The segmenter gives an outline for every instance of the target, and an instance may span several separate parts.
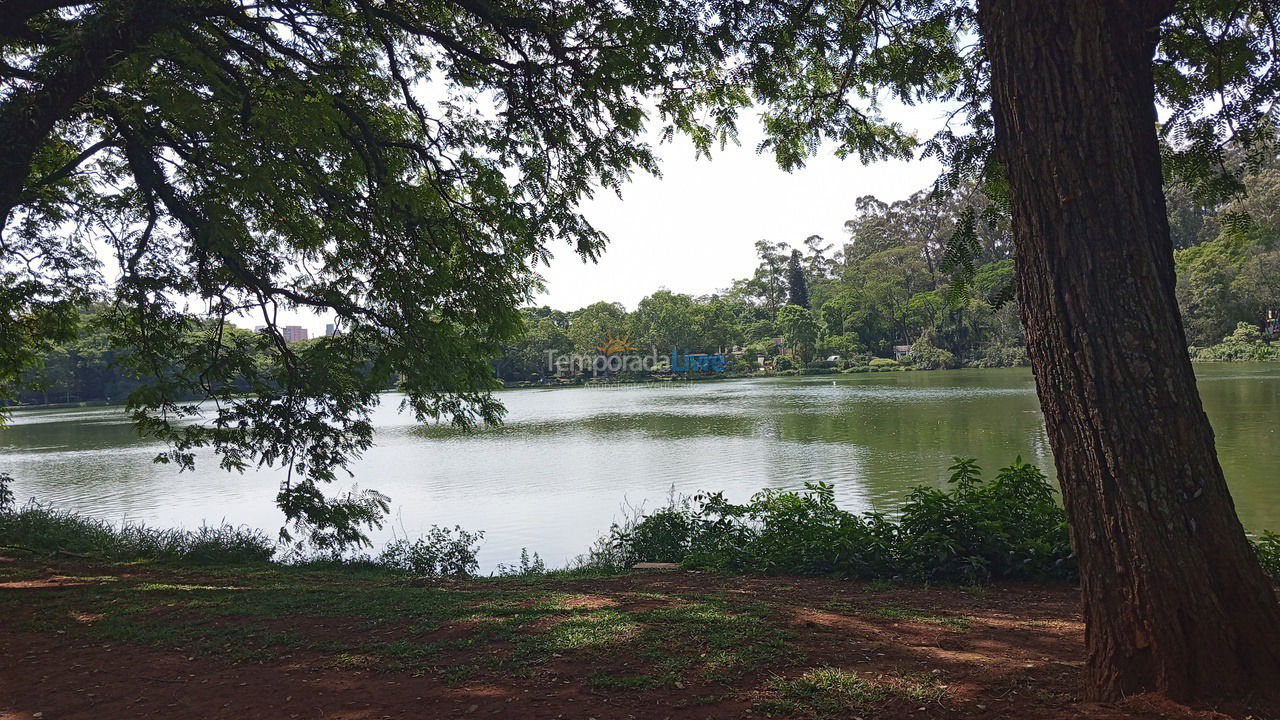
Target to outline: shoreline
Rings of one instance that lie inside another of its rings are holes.
[[[639,385],[658,385],[666,383],[709,382],[739,379],[749,379],[900,372],[931,372],[961,370],[1002,370],[1030,366],[1026,365],[987,367],[920,368],[899,365],[895,366],[857,366],[856,370],[823,369],[811,368],[774,372],[736,373],[713,376],[700,375],[681,378],[657,378],[618,380],[593,380],[582,382],[546,383],[534,383],[530,381],[506,382],[494,390],[563,389]],[[44,410],[125,407],[125,403],[118,403],[101,400],[89,400],[67,403],[0,405],[0,413],[24,410]],[[1192,357],[1193,364],[1219,365],[1280,365],[1280,361],[1225,360]],[[388,389],[384,394],[399,392],[394,389]]]

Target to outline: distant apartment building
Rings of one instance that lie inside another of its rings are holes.
[[[339,334],[339,330],[335,324],[330,323],[325,325],[324,336],[333,336]]]
[[[282,327],[281,334],[286,342],[291,343],[308,339],[308,332],[304,327],[293,325]]]

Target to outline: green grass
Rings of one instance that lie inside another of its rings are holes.
[[[565,617],[558,617],[550,629],[523,636],[517,641],[515,657],[519,660],[530,663],[542,663],[555,656],[573,652],[601,650],[633,638],[639,630],[639,626],[627,616],[614,611],[603,610]]]
[[[268,662],[301,653],[319,665],[365,672],[407,672],[457,686],[494,677],[533,678],[564,661],[586,669],[581,680],[590,688],[616,693],[669,689],[687,690],[690,704],[748,692],[760,712],[830,718],[899,701],[926,702],[941,698],[945,691],[937,675],[866,675],[824,665],[801,672],[807,656],[790,624],[791,607],[737,593],[635,592],[602,579],[585,595],[580,580],[555,577],[481,580],[448,583],[413,580],[395,572],[272,565],[205,566],[183,570],[128,564],[61,572],[85,584],[54,589],[0,591],[0,615],[20,609],[23,627],[47,632],[76,630],[108,642],[158,647],[229,663]],[[864,610],[841,607],[844,612],[960,628],[968,626],[966,618],[893,605]],[[37,571],[8,568],[4,577],[32,577]],[[31,592],[41,592],[38,603],[30,602]]]
[[[756,704],[757,709],[767,714],[797,715],[817,718],[846,717],[851,713],[894,702],[905,701],[922,704],[938,701],[945,697],[946,689],[938,673],[910,674],[865,674],[834,667],[824,666],[809,670],[797,677],[775,677],[767,683],[761,699]]]
[[[126,564],[109,576],[96,569],[74,591],[46,590],[40,603],[23,605],[25,628],[50,632],[74,624],[102,640],[179,650],[187,656],[219,659],[233,663],[267,661],[303,650],[319,654],[335,667],[366,670],[435,673],[452,682],[463,682],[482,668],[525,677],[538,666],[563,658],[604,663],[591,684],[619,689],[729,683],[760,667],[784,667],[802,657],[789,632],[772,624],[773,607],[763,603],[685,594],[621,593],[605,597],[585,596],[564,587],[580,581],[555,577],[481,580],[445,585],[412,581],[391,571],[349,573],[342,570],[273,565],[215,566],[184,571]],[[624,670],[606,665],[618,651],[627,654],[630,666]],[[19,592],[0,592],[0,607],[23,602]],[[11,571],[10,576],[40,576],[32,571]]]
[[[0,545],[30,553],[51,555],[56,554],[85,555],[108,561],[156,560],[191,564],[242,563],[266,562],[275,554],[276,543],[261,530],[227,525],[202,527],[194,531],[154,528],[138,524],[113,525],[106,522],[40,506],[31,506],[15,512],[0,512]]]
[[[952,615],[942,615],[919,609],[896,606],[884,606],[870,610],[873,615],[896,620],[901,620],[946,626],[958,629],[964,629],[970,627],[970,620],[962,616]]]

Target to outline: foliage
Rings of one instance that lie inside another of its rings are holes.
[[[1054,500],[1054,491],[1042,472],[1018,459],[998,472],[992,482],[984,482],[975,460],[957,457],[947,491],[924,487],[914,490],[896,518],[872,512],[860,517],[836,507],[833,485],[807,482],[803,491],[764,490],[744,504],[732,504],[720,493],[695,496],[690,503],[673,504],[613,533],[612,541],[624,556],[638,560],[675,559],[693,567],[773,573],[820,574],[863,579],[905,577],[915,580],[976,583],[995,578],[1072,578],[1075,572],[1063,511]]]
[[[689,135],[702,155],[730,139],[753,76],[768,95],[788,96],[800,83],[774,74],[779,57],[739,55],[733,45],[746,36],[797,32],[813,40],[830,35],[830,18],[777,16],[765,7],[727,14],[689,3],[451,3],[446,5],[360,0],[242,3],[91,0],[72,14],[59,3],[30,3],[9,13],[0,42],[0,134],[7,144],[0,156],[0,395],[6,396],[39,354],[70,338],[74,312],[95,296],[112,301],[104,320],[128,376],[139,382],[127,401],[141,431],[169,442],[168,461],[190,467],[199,448],[212,447],[226,469],[276,464],[290,471],[278,499],[291,526],[305,531],[329,522],[355,523],[318,539],[356,543],[377,514],[365,498],[327,497],[323,485],[373,441],[369,413],[392,375],[416,416],[469,426],[501,419],[489,360],[521,330],[519,307],[531,297],[552,242],[566,242],[584,259],[595,259],[605,239],[578,211],[582,199],[599,188],[618,188],[634,171],[657,172],[645,126]],[[345,332],[300,350],[285,342],[277,318],[293,310],[332,314]],[[905,132],[875,124],[851,148],[869,157],[902,156],[912,142]],[[243,317],[265,324],[263,334],[226,343],[228,320]],[[880,32],[851,11],[835,24],[860,36]],[[108,285],[96,258],[102,251],[118,260],[120,278]],[[213,399],[213,417],[190,423],[201,410],[190,398]],[[826,125],[854,117],[837,102]]]
[[[1269,575],[1274,582],[1280,584],[1280,534],[1270,531],[1265,531],[1259,536],[1251,539],[1252,544],[1263,570]]]
[[[809,297],[806,278],[806,272],[803,266],[803,257],[801,251],[793,249],[789,257],[787,269],[788,297],[787,304],[809,309]]]
[[[1193,348],[1193,359],[1204,361],[1226,361],[1230,362],[1249,361],[1271,361],[1280,360],[1280,344],[1265,342],[1257,327],[1247,322],[1240,322],[1230,335],[1223,339],[1221,343],[1209,347]]]
[[[478,566],[477,556],[478,544],[483,538],[483,531],[471,533],[457,526],[451,529],[433,526],[423,536],[412,541],[398,538],[388,543],[376,558],[376,563],[380,566],[403,571],[419,576],[473,576]]]
[[[955,367],[959,363],[953,354],[945,350],[935,347],[926,335],[912,344],[910,353],[905,357],[905,361],[917,369],[934,370]]]
[[[543,328],[549,317],[561,328],[579,328],[574,350],[587,353],[606,332],[625,333],[640,347],[666,350],[675,347],[711,352],[732,344],[745,344],[748,356],[773,354],[772,338],[783,334],[798,317],[786,308],[789,290],[801,277],[818,334],[810,348],[792,336],[786,343],[818,357],[838,355],[846,359],[868,352],[887,356],[893,346],[926,342],[909,361],[916,368],[1025,366],[1029,364],[1013,286],[1012,244],[1007,221],[990,214],[993,202],[978,188],[966,186],[955,190],[933,189],[890,203],[868,196],[857,199],[857,215],[846,223],[847,237],[835,252],[817,236],[806,239],[804,252],[779,242],[759,241],[755,244],[759,265],[753,275],[712,296],[694,297],[661,290],[644,299],[631,314],[617,304],[601,303],[569,313],[540,308],[526,311],[526,326]],[[1203,345],[1218,342],[1240,322],[1259,322],[1267,309],[1280,311],[1280,215],[1270,209],[1280,202],[1280,163],[1268,160],[1242,175],[1247,195],[1224,204],[1201,206],[1178,183],[1170,183],[1169,221],[1196,217],[1196,230],[1178,241],[1183,248],[1176,253],[1177,294],[1190,341]],[[972,272],[963,286],[953,285],[945,263],[947,237],[961,224],[970,223]],[[1233,354],[1200,348],[1202,359],[1229,359]],[[1228,221],[1241,213],[1251,218],[1243,227]],[[803,340],[812,338],[812,326],[804,320]],[[512,354],[505,354],[502,367],[518,364]],[[548,340],[547,348],[564,346]],[[1236,359],[1254,357],[1251,350]]]
[[[7,513],[14,509],[14,494],[10,486],[12,483],[12,478],[8,473],[0,472],[0,514]]]
[[[495,574],[501,577],[525,577],[545,575],[549,572],[544,562],[536,552],[531,555],[526,548],[522,548],[519,562],[515,565],[500,564],[496,567]]]
[[[806,363],[813,357],[821,329],[812,312],[798,305],[788,304],[779,309],[777,317],[777,325],[788,348],[792,350],[801,361]]]
[[[150,560],[191,564],[228,564],[266,562],[275,553],[275,543],[260,530],[227,525],[201,527],[197,530],[158,529],[132,523],[117,526],[103,521],[32,504],[14,512],[0,513],[0,544],[46,554],[68,553],[86,555],[103,560],[118,561]]]
[[[789,371],[796,370],[798,366],[796,362],[792,358],[785,356],[780,356],[774,359],[773,364],[774,369],[780,371]]]
[[[1224,202],[1208,202],[1178,184],[1168,185],[1170,223],[1180,218],[1187,228],[1174,240],[1180,249],[1175,252],[1175,265],[1178,277],[1177,296],[1189,342],[1196,347],[1219,343],[1242,322],[1260,323],[1266,311],[1280,309],[1280,221],[1274,209],[1280,201],[1280,160],[1270,156],[1265,161],[1249,166],[1240,177],[1241,193]],[[1228,164],[1240,164],[1239,152],[1229,152],[1223,161]]]
[[[625,547],[629,557],[650,562],[680,562],[691,552],[689,543],[694,531],[694,522],[687,499],[678,503],[674,502],[643,517],[642,521],[625,528],[613,527],[611,539]]]
[[[372,443],[371,411],[392,376],[416,416],[467,426],[501,419],[490,360],[519,339],[522,315],[553,242],[565,241],[585,259],[596,259],[606,240],[578,211],[596,188],[618,189],[635,171],[658,171],[646,129],[689,136],[700,155],[735,139],[738,112],[758,104],[766,135],[759,147],[790,171],[821,150],[866,161],[909,157],[923,146],[914,133],[880,116],[883,101],[953,104],[963,131],[949,123],[922,147],[947,168],[943,182],[903,211],[870,206],[863,216],[893,231],[859,230],[836,266],[811,247],[807,304],[820,310],[840,295],[829,336],[857,335],[859,347],[881,354],[933,327],[940,347],[969,363],[1002,327],[996,307],[943,310],[939,299],[975,299],[966,281],[942,287],[949,267],[966,280],[1009,255],[1000,243],[1005,196],[989,110],[989,69],[973,3],[944,0],[892,3],[555,2],[233,1],[89,0],[72,13],[64,3],[20,3],[7,13],[0,78],[0,395],[7,397],[39,357],[73,338],[75,313],[95,297],[112,301],[102,320],[132,382],[127,401],[141,431],[171,444],[166,460],[188,468],[201,448],[212,447],[227,470],[274,464],[290,471],[277,499],[291,526],[305,535],[326,523],[352,523],[315,540],[357,544],[379,515],[373,497],[326,497],[324,485]],[[1239,190],[1238,169],[1255,161],[1271,140],[1277,30],[1264,3],[1192,0],[1163,20],[1153,79],[1165,116],[1166,168],[1203,205]],[[766,337],[787,292],[781,248],[761,240],[762,270],[725,294],[753,300],[739,316],[743,342]],[[286,343],[276,318],[295,310],[333,314],[346,332],[299,349]],[[228,338],[228,320],[248,316],[266,324],[262,335]],[[98,261],[99,241],[118,263],[119,280],[108,285]],[[1226,162],[1223,135],[1230,132],[1243,161]],[[191,398],[213,400],[213,417],[191,422],[202,410]],[[825,273],[850,282],[812,282]]]
[[[33,503],[17,511],[8,511],[0,501],[0,546],[42,554],[71,554],[111,561],[154,561],[190,564],[235,564],[277,561],[308,566],[368,566],[425,576],[472,576],[478,567],[476,554],[484,533],[433,526],[424,536],[413,540],[393,539],[376,556],[343,554],[339,545],[319,547],[281,546],[260,530],[240,526],[202,526],[195,531],[155,528],[136,523],[114,524]],[[522,572],[528,573],[546,570],[536,554],[531,561],[526,555],[522,560]],[[7,475],[0,475],[0,491],[5,491]]]

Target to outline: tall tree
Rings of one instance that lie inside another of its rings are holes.
[[[805,270],[802,256],[799,250],[792,250],[788,260],[786,276],[788,289],[788,304],[805,308],[809,308],[809,296]]]
[[[830,276],[837,264],[836,258],[831,255],[832,244],[826,242],[821,235],[812,235],[805,238],[804,244],[808,252],[804,257],[806,269],[810,277],[817,279],[824,279]]]
[[[779,309],[777,321],[778,327],[787,346],[801,362],[810,362],[820,334],[820,325],[811,311],[798,305],[788,304]]]
[[[1080,563],[1088,639],[1088,688],[1103,698],[1152,689],[1180,699],[1274,693],[1280,672],[1280,611],[1273,588],[1261,572],[1234,511],[1197,390],[1176,303],[1172,246],[1163,192],[1153,67],[1161,27],[1175,7],[1171,0],[1080,0],[1058,3],[980,0],[978,19],[990,62],[996,145],[1009,175],[1019,298],[1033,367]]]
[[[771,318],[776,317],[778,308],[786,302],[788,289],[786,272],[788,257],[784,253],[788,246],[784,243],[773,243],[763,239],[755,242],[755,248],[759,263],[755,272],[749,283],[750,290],[769,312]]]

